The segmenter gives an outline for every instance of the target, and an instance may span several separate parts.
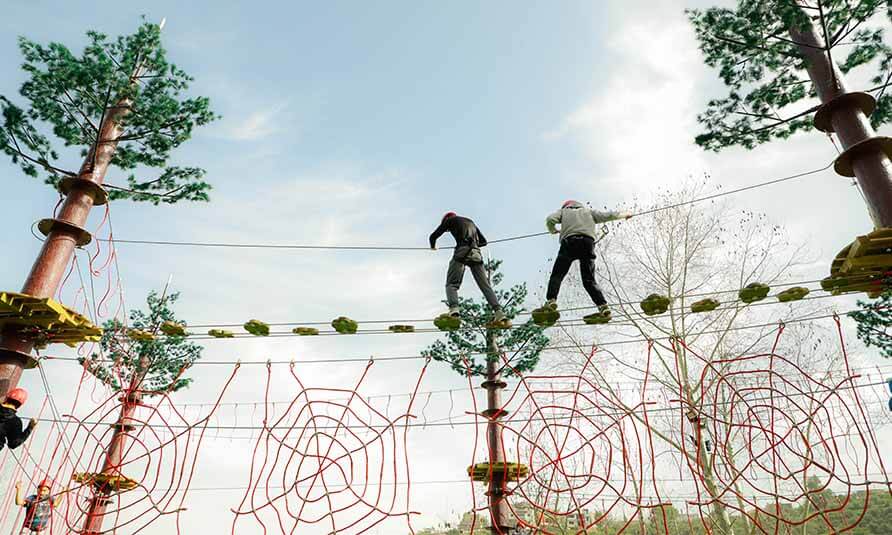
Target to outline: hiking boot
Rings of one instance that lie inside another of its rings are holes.
[[[500,309],[496,310],[494,315],[493,320],[486,324],[486,328],[493,329],[508,329],[512,327],[512,322],[505,315],[503,311]]]
[[[609,322],[611,318],[611,312],[608,306],[605,304],[598,307],[599,311],[588,315],[583,318],[584,323],[591,325],[594,324],[604,324]]]
[[[553,299],[549,299],[544,303],[542,307],[533,310],[531,314],[533,320],[535,324],[541,327],[549,327],[554,325],[560,317],[560,314],[557,309],[557,302]]]

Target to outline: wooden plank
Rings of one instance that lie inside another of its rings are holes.
[[[856,258],[848,258],[840,270],[841,274],[855,273],[869,271],[879,271],[881,272],[892,271],[892,255],[889,254],[885,255],[875,255]],[[876,273],[880,275],[883,273]]]
[[[892,247],[892,238],[877,238],[859,237],[853,244],[848,254],[848,258],[852,258],[870,255],[871,254],[881,253],[885,252]]]

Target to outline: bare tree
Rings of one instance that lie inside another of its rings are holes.
[[[835,475],[815,469],[825,452],[802,453],[786,443],[780,448],[780,429],[796,428],[796,436],[783,439],[801,446],[811,441],[818,425],[810,416],[821,410],[811,395],[821,382],[846,375],[833,361],[839,358],[828,332],[820,325],[804,320],[827,312],[826,302],[813,296],[787,304],[779,302],[775,294],[802,280],[807,261],[805,245],[793,243],[779,226],[771,224],[764,216],[725,205],[690,202],[704,194],[708,181],[686,183],[680,190],[658,193],[651,206],[633,206],[635,214],[669,206],[615,226],[600,245],[600,275],[615,314],[612,323],[591,328],[567,317],[592,305],[578,280],[571,278],[560,303],[565,315],[552,339],[556,346],[570,347],[554,365],[564,371],[583,370],[589,380],[656,438],[655,454],[639,477],[661,479],[660,474],[689,473],[689,481],[663,487],[701,496],[702,524],[720,534],[764,532],[756,513],[766,513],[757,504],[787,492],[798,499],[809,500],[808,477],[819,476],[825,488]],[[640,302],[653,293],[668,309],[651,316],[644,312]],[[596,365],[581,367],[593,345],[604,355]],[[758,286],[739,292],[755,283],[770,287],[773,295],[752,301],[767,289]],[[768,490],[751,485],[754,480],[767,480]],[[702,313],[692,313],[691,305],[711,309]],[[650,409],[641,410],[641,399],[648,399]],[[752,422],[759,423],[761,433],[754,433]],[[781,482],[778,472],[792,475]],[[815,504],[815,516],[825,512]]]

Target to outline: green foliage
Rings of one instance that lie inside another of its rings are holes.
[[[866,346],[879,348],[882,356],[886,358],[892,358],[892,335],[888,331],[892,323],[892,291],[886,291],[877,300],[869,301],[858,301],[859,310],[854,311],[849,314],[857,323],[857,336]]]
[[[695,138],[696,143],[707,150],[717,151],[735,145],[751,148],[774,139],[784,139],[797,132],[814,128],[808,115],[781,118],[778,113],[783,108],[814,95],[801,54],[787,32],[790,27],[802,28],[812,24],[822,29],[819,11],[809,10],[811,17],[798,7],[796,0],[739,0],[736,9],[716,8],[688,10],[688,15],[697,35],[707,65],[718,69],[720,77],[729,90],[726,98],[711,100],[698,120],[706,131]],[[871,80],[876,87],[887,83],[892,63],[892,49],[883,42],[883,29],[864,28],[861,24],[885,7],[887,17],[892,18],[892,10],[884,0],[866,0],[855,2],[844,0],[821,0],[823,20],[834,59],[843,73],[876,62],[877,69]],[[892,120],[892,92],[886,92],[879,98],[877,109],[871,117],[875,128]],[[843,48],[836,46],[844,42],[854,45]]]
[[[423,351],[422,355],[450,364],[455,371],[464,377],[469,372],[476,376],[486,376],[486,362],[493,359],[501,364],[501,356],[489,354],[488,337],[494,337],[500,348],[509,358],[510,369],[506,367],[504,375],[508,377],[532,371],[538,363],[540,354],[549,342],[543,328],[536,325],[532,319],[509,330],[487,330],[484,325],[492,320],[493,312],[483,298],[477,300],[460,298],[459,303],[462,322],[459,329],[445,333],[445,340],[437,340],[430,347]],[[513,320],[523,310],[522,306],[527,294],[526,284],[516,285],[507,290],[499,288],[504,276],[499,270],[502,261],[490,260],[485,264],[491,276],[491,282],[507,317]],[[486,358],[484,362],[478,358],[481,354]]]
[[[127,329],[122,322],[115,319],[105,323],[103,336],[101,341],[102,355],[95,354],[88,360],[81,357],[80,362],[87,365],[87,370],[98,379],[117,392],[132,389],[141,391],[146,395],[176,391],[189,385],[193,379],[183,377],[183,372],[201,357],[202,347],[187,340],[186,336],[157,336],[152,339],[139,341],[128,339],[126,335]],[[131,310],[129,328],[155,333],[165,321],[179,323],[170,307],[180,296],[176,292],[163,298],[152,291],[147,297],[147,311]]]
[[[27,109],[20,108],[5,96],[0,96],[3,124],[0,133],[0,147],[28,176],[37,177],[45,171],[45,183],[56,185],[62,176],[77,174],[57,167],[54,162],[59,156],[52,142],[42,131],[49,129],[62,144],[81,148],[81,155],[85,157],[94,154],[99,132],[105,123],[115,116],[121,127],[111,164],[129,173],[127,189],[112,189],[110,199],[173,203],[181,200],[207,201],[210,185],[204,181],[204,170],[196,167],[168,166],[171,151],[189,139],[195,127],[207,124],[218,117],[211,111],[207,97],[188,98],[184,95],[193,79],[169,61],[161,44],[161,31],[158,25],[144,22],[135,33],[112,40],[96,31],[87,31],[88,43],[81,55],[77,56],[61,43],[39,44],[23,37],[19,39],[19,47],[24,58],[23,69],[29,77],[20,88],[20,93],[30,104]],[[149,180],[136,177],[145,171],[137,168],[156,168],[161,170],[156,178]]]

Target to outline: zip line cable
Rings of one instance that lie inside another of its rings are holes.
[[[395,420],[404,419],[407,423],[387,422],[389,423],[354,425],[341,423],[328,425],[317,425],[311,422],[306,424],[315,431],[333,429],[391,429],[464,426],[487,426],[487,421],[454,421],[450,416],[425,422],[408,422],[410,414],[396,416]],[[848,386],[833,386],[805,392],[785,394],[786,398],[835,393],[841,391],[855,391],[887,385],[887,381],[878,381],[860,384],[853,384],[847,380]],[[206,425],[201,428],[213,430],[290,430],[300,426],[292,424],[280,425]],[[632,408],[607,412],[601,410],[595,413],[582,415],[588,418],[597,417],[622,418],[636,412],[643,406],[656,404],[656,401],[645,401]],[[669,400],[668,403],[680,405],[641,409],[650,414],[684,410],[679,400]],[[543,416],[536,419],[537,423],[568,421],[578,419],[579,415],[572,412],[569,416]],[[194,427],[186,424],[167,424],[163,425],[143,423],[142,427],[172,431],[176,429],[188,429]],[[723,407],[740,403],[740,400],[700,404],[697,408]],[[117,422],[73,420],[82,426],[98,426],[111,425]],[[772,394],[759,397],[741,398],[748,403],[773,400]],[[499,424],[514,423],[527,423],[530,419],[520,418],[499,419]],[[57,420],[53,418],[34,418],[40,422],[64,423],[71,420]],[[476,416],[472,411],[463,416]]]
[[[457,484],[468,484],[469,478],[464,479],[411,481],[411,483],[403,481],[396,482],[392,481],[376,482],[372,481],[360,483],[364,486],[367,485],[371,487],[384,486],[426,485]],[[242,491],[252,488],[243,486],[235,487],[190,487],[190,492],[233,491],[237,490]],[[863,475],[870,477],[885,477],[887,480],[871,481],[867,484],[879,484],[884,485],[892,481],[892,473],[872,472]],[[692,478],[672,478],[658,477],[659,481],[690,483],[698,481]],[[286,487],[278,485],[273,485],[266,487],[272,490],[282,490],[286,488],[308,489],[313,487],[306,485],[297,485]],[[758,481],[772,481],[774,478],[764,477],[750,477],[749,480]],[[330,485],[329,489],[349,488],[343,485]],[[622,479],[607,479],[606,481],[614,483],[623,483]],[[698,498],[695,496],[678,496],[679,499]]]
[[[326,245],[251,243],[213,242],[126,239],[115,238],[111,239],[98,239],[102,241],[110,241],[120,244],[179,246],[219,248],[263,249],[311,250],[370,251],[428,251],[430,247],[418,247],[362,245]],[[631,215],[640,216],[680,207],[775,184],[792,180],[819,173],[832,167],[832,162],[823,167],[747,186],[713,194],[691,200],[646,210]],[[547,231],[526,234],[491,240],[489,244],[504,243],[547,235]],[[440,249],[454,249],[454,247],[444,247]]]
[[[360,324],[388,324],[432,322],[436,318],[418,319],[362,320],[355,320]],[[693,293],[674,297],[677,299],[682,298],[687,299],[739,292],[739,288]],[[280,327],[285,326],[325,326],[330,325],[330,321],[311,321],[307,322],[265,322],[270,326]],[[209,323],[187,324],[188,328],[242,327],[243,323]],[[798,286],[820,283],[822,279],[810,279],[812,280],[778,283],[770,285],[775,288]],[[596,309],[594,305],[571,307],[558,309],[558,312],[567,312]],[[637,301],[617,301],[608,303],[609,306],[636,305]],[[531,316],[531,311],[521,311],[518,316]],[[751,305],[779,304],[775,302],[758,302]],[[656,318],[665,316],[665,313],[649,317]],[[814,288],[813,291],[825,291],[821,288]],[[677,306],[669,310],[681,310]],[[812,296],[804,299],[806,300],[816,298]],[[738,298],[732,302],[739,302]]]
[[[272,360],[256,361],[214,361],[198,360],[191,365],[254,365],[281,364],[323,364],[361,362],[380,362],[414,360],[423,360],[430,357],[419,355],[391,356],[371,356],[328,359],[300,360],[296,359],[276,361]],[[848,315],[856,310],[852,310],[841,313],[826,314],[787,319],[783,321],[749,325],[745,325],[695,333],[699,336],[707,334],[719,334],[727,332],[776,327],[780,324],[790,324]],[[594,344],[599,348],[604,347],[656,341],[666,341],[678,338],[673,336],[663,336],[650,338],[633,338],[621,340],[612,340]],[[545,346],[543,350],[579,349],[579,345],[560,345],[558,346]],[[43,356],[40,360],[79,361],[79,358],[69,357]],[[99,359],[93,362],[114,364],[114,361]],[[486,352],[465,352],[466,355],[482,355]],[[274,337],[258,337],[261,339]]]
[[[221,406],[250,408],[254,405],[266,404],[271,405],[290,405],[294,400],[278,400],[278,401],[252,400],[233,402],[227,402],[216,404],[208,402],[196,402],[178,403],[177,407],[210,407],[216,405]],[[871,372],[866,374],[856,373],[856,375],[870,375],[872,372],[885,378],[887,373],[892,370],[892,363],[883,367],[873,366],[864,366],[849,368],[850,372]],[[561,381],[541,380],[548,383],[549,388],[559,389],[575,387],[578,383],[577,379],[569,377]],[[366,401],[405,397],[410,397],[414,392],[399,392],[387,394],[377,394],[362,396]],[[435,390],[419,391],[416,395],[431,395],[463,393],[468,392],[467,388],[452,388]],[[641,386],[642,381],[629,381],[611,381],[611,385],[637,387]],[[666,388],[661,383],[649,384],[647,391],[662,392]],[[345,401],[347,397],[339,397],[330,399],[336,401]],[[563,395],[573,395],[575,391],[561,393]],[[809,382],[801,380],[800,385]],[[590,394],[595,391],[585,391]]]
[[[307,337],[290,331],[272,331],[268,335],[259,337],[249,333],[235,333],[230,337],[221,338],[205,334],[192,333],[188,337],[192,340],[240,340],[262,338],[278,338]],[[387,329],[368,329],[360,330],[350,336],[365,335],[391,335],[395,333]],[[812,301],[831,298],[843,297],[848,294],[827,294],[801,298],[797,301]],[[438,334],[444,332],[436,328],[420,328],[404,334]],[[587,326],[582,319],[572,319],[559,322],[562,326]],[[787,304],[779,301],[763,301],[749,304],[750,307],[761,306],[780,305]],[[311,337],[337,337],[342,335],[333,330],[320,332]],[[710,312],[721,312],[735,309],[734,303],[740,302],[736,300],[716,309]],[[326,325],[330,323],[318,322],[312,323],[285,323],[267,324],[276,326],[289,325]],[[610,322],[610,326],[632,326],[635,322],[629,321]],[[670,312],[647,317],[648,320],[672,317]],[[689,312],[682,312],[683,307],[677,307],[670,309],[685,315],[693,314]],[[427,320],[403,320],[403,321],[426,322],[433,322],[432,318]],[[378,320],[369,322],[356,322],[359,323],[392,323]],[[243,324],[227,324],[219,326],[237,327]],[[519,328],[521,326],[515,326],[501,331],[509,331]],[[596,307],[578,307],[570,310],[587,309]],[[531,314],[521,312],[518,316]],[[120,338],[125,339],[126,335],[121,334]],[[706,295],[725,292],[714,292]]]

